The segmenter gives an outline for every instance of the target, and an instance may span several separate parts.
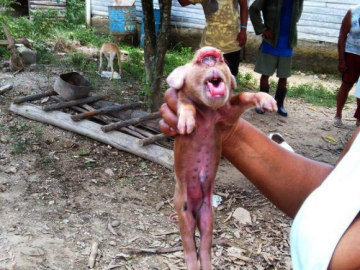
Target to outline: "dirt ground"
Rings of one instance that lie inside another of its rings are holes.
[[[8,109],[13,99],[17,96],[48,90],[53,84],[57,75],[64,71],[57,67],[48,67],[39,70],[22,72],[14,75],[8,72],[0,73],[0,86],[12,82],[15,87],[0,97],[0,269],[86,269],[92,245],[96,242],[99,248],[94,269],[185,269],[183,253],[179,251],[162,254],[151,254],[154,250],[179,246],[181,242],[177,226],[169,221],[169,215],[174,211],[172,200],[174,185],[173,172],[149,161],[64,130],[27,119],[11,113]],[[291,220],[285,216],[265,198],[237,171],[226,160],[222,160],[216,180],[215,194],[222,196],[222,202],[215,210],[214,239],[229,240],[231,246],[221,243],[213,248],[213,269],[291,269],[289,250],[289,235]],[[258,115],[251,109],[242,116],[266,133],[280,132],[297,153],[316,160],[334,164],[355,127],[352,116],[356,104],[349,103],[344,110],[344,128],[336,128],[331,125],[335,109],[315,106],[298,99],[286,99],[286,106],[290,117],[284,118],[276,114]],[[313,82],[317,81],[339,87],[340,81],[297,73],[291,79],[291,83]],[[232,215],[240,207],[250,214],[251,220],[236,219]],[[109,92],[107,80],[99,78],[102,91]],[[130,248],[150,250],[140,254],[131,254]],[[243,65],[240,72],[252,72],[252,65]]]

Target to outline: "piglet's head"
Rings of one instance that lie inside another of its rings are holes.
[[[231,73],[229,68],[225,62],[222,54],[218,49],[211,47],[203,47],[195,53],[193,60],[184,66],[181,66],[177,68],[168,76],[167,81],[170,87],[183,91],[193,102],[211,107],[211,108],[216,109],[223,106],[228,100],[232,90],[236,89],[236,82],[234,77]]]

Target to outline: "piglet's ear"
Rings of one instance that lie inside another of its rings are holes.
[[[186,66],[187,65],[178,67],[169,74],[171,75],[168,76],[166,81],[171,88],[178,89],[178,90],[182,88],[183,87],[186,73]]]

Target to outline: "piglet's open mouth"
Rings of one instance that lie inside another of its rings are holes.
[[[214,76],[206,81],[206,87],[212,97],[216,97],[225,95],[226,89],[224,81],[219,77],[215,75]]]

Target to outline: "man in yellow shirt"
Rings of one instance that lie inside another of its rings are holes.
[[[248,5],[247,0],[178,0],[181,5],[184,6],[200,3],[203,8],[206,20],[206,25],[203,34],[200,46],[212,46],[218,48],[224,53],[224,57],[233,75],[237,76],[240,59],[240,54],[241,48],[245,45],[247,38],[246,32],[248,17]]]

